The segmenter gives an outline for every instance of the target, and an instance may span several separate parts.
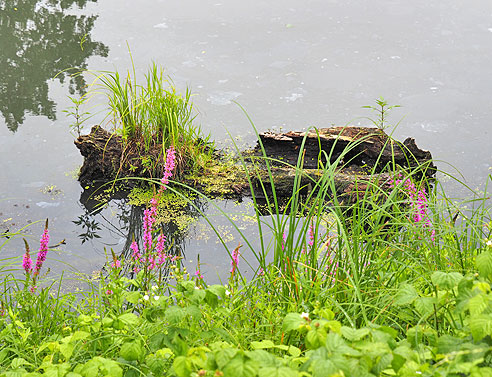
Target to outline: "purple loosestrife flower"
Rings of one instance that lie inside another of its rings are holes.
[[[170,147],[166,152],[166,159],[165,168],[163,176],[161,180],[161,188],[160,186],[159,192],[161,192],[166,189],[169,182],[169,179],[172,175],[172,173],[175,167],[176,157],[175,152],[176,154],[174,147]]]
[[[37,276],[39,273],[45,260],[46,260],[46,256],[48,251],[48,245],[50,237],[49,235],[48,226],[48,221],[46,221],[46,225],[40,241],[40,247],[37,258],[34,272],[34,276]]]
[[[232,255],[231,268],[230,273],[233,275],[235,271],[238,266],[240,251],[239,250],[242,245],[240,243],[233,251]]]
[[[197,279],[202,279],[203,281],[203,276],[200,271],[199,269],[195,271],[195,275]]]
[[[314,235],[313,226],[312,223],[309,227],[309,239],[308,244],[309,246],[313,246],[314,242]]]
[[[144,250],[149,251],[152,246],[152,227],[155,221],[155,215],[157,211],[156,206],[156,201],[154,197],[151,201],[151,208],[144,210],[144,217],[143,224],[144,232],[143,236],[144,242]]]
[[[135,262],[139,262],[141,257],[141,255],[139,251],[138,245],[135,240],[131,244],[130,248],[133,252],[132,257]]]
[[[22,266],[28,276],[31,273],[32,269],[32,260],[30,254],[29,246],[26,240],[24,239],[26,253],[24,254]]]
[[[167,256],[164,252],[164,248],[166,239],[166,236],[165,236],[161,233],[158,238],[156,248],[157,256],[158,258],[158,262],[156,262],[160,265],[164,264],[165,261]]]

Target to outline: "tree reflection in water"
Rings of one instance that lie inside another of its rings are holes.
[[[144,207],[130,205],[126,198],[127,192],[117,191],[105,200],[98,199],[97,189],[85,189],[80,199],[84,209],[84,213],[74,223],[81,227],[82,231],[79,237],[83,242],[103,237],[98,233],[107,232],[115,234],[126,239],[123,247],[120,251],[118,244],[112,245],[105,245],[113,248],[120,261],[125,261],[125,274],[132,274],[130,261],[132,256],[130,246],[134,239],[139,246],[140,250],[143,250],[143,223]],[[181,230],[176,222],[162,223],[154,226],[155,232],[162,233],[167,239],[166,246],[167,254],[184,258],[188,229]],[[194,219],[198,219],[206,208],[206,203],[195,198],[183,209],[184,213]],[[111,202],[113,216],[108,217],[106,209]]]
[[[87,59],[94,55],[107,57],[109,49],[102,42],[93,42],[90,36],[97,16],[75,15],[72,11],[84,8],[88,0],[45,0],[35,1],[13,0],[1,0],[0,5],[0,109],[9,130],[15,132],[23,122],[26,113],[45,116],[52,120],[56,120],[55,103],[48,97],[48,81],[56,77],[62,83],[69,77],[69,94],[83,94],[86,84],[82,75],[70,76],[65,70],[74,68],[78,71],[87,70]]]

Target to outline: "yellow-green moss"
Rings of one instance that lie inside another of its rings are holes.
[[[185,177],[187,181],[192,183],[194,185],[199,185],[206,194],[214,196],[229,196],[237,194],[236,188],[247,183],[246,174],[243,168],[231,159],[227,160],[220,160],[212,159],[208,161],[201,172],[195,172]]]
[[[170,190],[166,190],[158,196],[157,212],[155,219],[157,225],[162,223],[167,224],[171,223],[177,226],[179,231],[182,232],[186,231],[189,225],[193,224],[196,220],[193,215],[196,211],[190,203],[197,197],[194,194],[187,192],[176,193]],[[137,206],[144,206],[149,204],[154,194],[154,190],[151,188],[134,188],[129,195],[129,204]]]

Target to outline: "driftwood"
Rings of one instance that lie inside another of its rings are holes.
[[[408,138],[402,143],[393,140],[381,130],[373,128],[357,127],[332,127],[306,133],[292,131],[285,133],[276,133],[266,132],[259,135],[261,143],[267,156],[273,160],[272,175],[277,196],[290,197],[297,171],[286,164],[296,166],[303,141],[304,145],[301,185],[307,193],[321,176],[320,165],[338,162],[334,177],[336,194],[353,199],[365,191],[368,186],[376,184],[384,189],[389,186],[391,175],[387,169],[413,168],[420,167],[422,175],[432,177],[435,173],[431,153],[418,148],[414,139]],[[129,153],[121,138],[95,125],[89,135],[79,137],[75,142],[85,159],[78,178],[84,185],[90,182],[106,182],[119,178],[141,176],[148,177],[148,172],[139,164],[140,158]],[[238,164],[237,169],[243,172],[242,179],[240,173],[233,179],[218,179],[222,187],[209,189],[203,186],[208,180],[195,179],[185,182],[203,190],[210,195],[232,196],[239,197],[251,194],[246,174]],[[249,172],[252,176],[253,188],[257,196],[270,195],[272,191],[270,177],[260,163],[255,164]],[[254,155],[263,155],[259,144],[252,155],[245,158],[253,160]],[[161,147],[152,152],[155,158],[161,158],[158,154]],[[203,177],[210,176],[211,171],[203,171]]]
[[[367,166],[371,168],[377,165],[378,172],[389,163],[405,167],[414,167],[429,163],[432,158],[431,153],[418,148],[413,138],[408,138],[402,143],[393,140],[383,131],[376,128],[358,127],[333,127],[318,129],[317,131],[301,132],[292,131],[280,134],[268,132],[263,133],[259,135],[267,156],[284,161],[292,165],[296,165],[300,149],[305,138],[304,148],[305,152],[303,167],[310,169],[318,168],[319,158],[325,164],[328,156],[332,164],[343,154],[342,164],[361,167]]]

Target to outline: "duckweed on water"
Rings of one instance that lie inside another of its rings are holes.
[[[159,197],[157,208],[157,213],[155,219],[155,224],[173,224],[177,227],[179,232],[183,232],[187,230],[189,226],[196,222],[196,216],[193,215],[195,211],[189,202],[196,200],[196,195],[189,192],[182,192],[182,196],[169,190],[165,190]],[[134,188],[129,195],[129,204],[136,206],[146,206],[154,196],[154,192],[152,188]]]

